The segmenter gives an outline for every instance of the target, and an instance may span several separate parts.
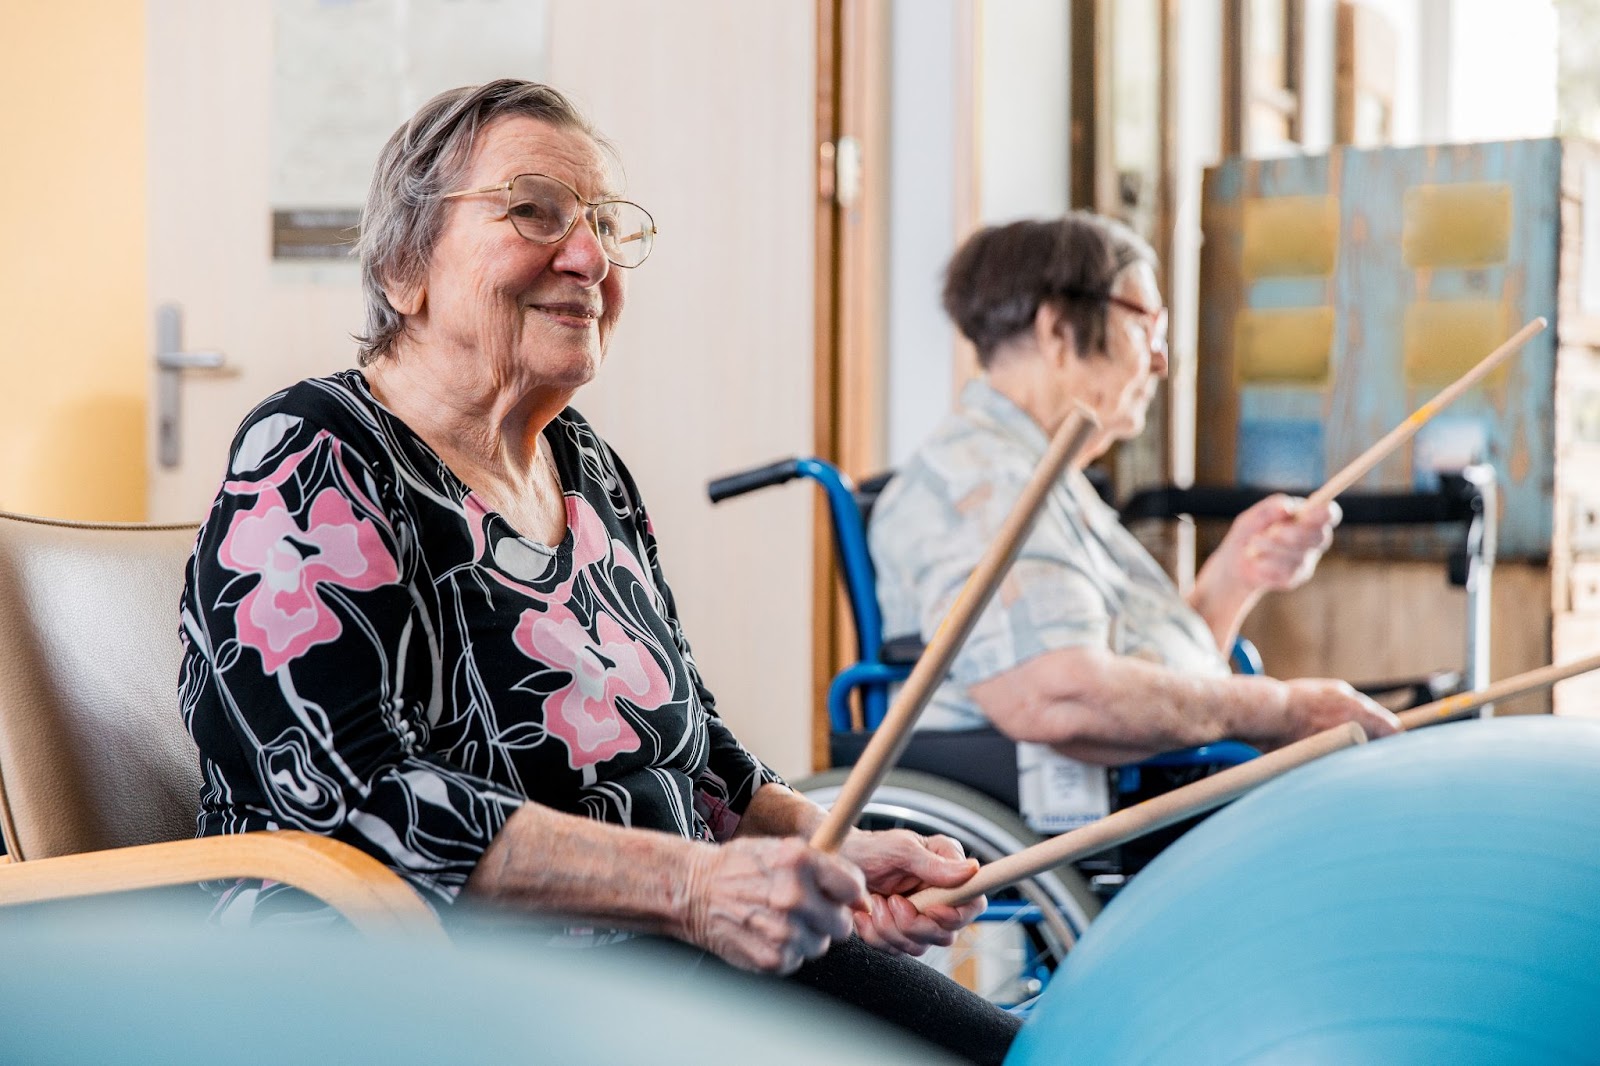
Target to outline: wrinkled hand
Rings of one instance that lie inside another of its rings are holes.
[[[861,872],[848,861],[809,847],[803,839],[791,837],[737,838],[723,845],[697,847],[690,860],[681,937],[742,969],[789,974],[809,959],[824,955],[834,940],[850,936],[853,909],[868,906]]]
[[[1231,578],[1250,591],[1285,591],[1299,587],[1311,577],[1317,564],[1332,541],[1332,533],[1342,517],[1337,502],[1311,508],[1302,500],[1277,493],[1257,503],[1239,515],[1215,553]]]
[[[904,828],[878,832],[854,830],[846,840],[840,853],[861,869],[869,892],[866,907],[855,912],[855,932],[866,942],[882,950],[918,956],[934,945],[947,946],[954,942],[955,933],[975,919],[987,903],[983,896],[959,906],[933,905],[921,912],[905,896],[926,887],[954,887],[967,882],[978,869],[978,861],[966,857],[960,844],[947,836],[922,836]]]
[[[1401,730],[1401,724],[1394,714],[1355,690],[1344,681],[1328,679],[1298,679],[1285,682],[1289,690],[1285,743],[1331,728],[1349,720],[1360,724],[1371,738],[1386,736]]]

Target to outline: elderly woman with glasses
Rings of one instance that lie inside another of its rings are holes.
[[[182,602],[182,707],[203,762],[201,835],[286,827],[334,836],[375,855],[439,908],[470,898],[558,920],[564,939],[601,944],[646,932],[684,941],[741,968],[787,975],[926,1031],[979,1058],[999,1059],[1017,1023],[944,979],[928,996],[934,972],[903,958],[949,942],[983,906],[915,908],[905,897],[922,886],[960,884],[977,866],[948,838],[855,830],[836,856],[805,843],[824,815],[745,749],[718,715],[683,633],[639,490],[620,458],[569,403],[599,370],[635,269],[648,258],[657,230],[647,211],[619,196],[608,146],[558,92],[536,83],[500,81],[436,96],[390,139],[377,164],[360,237],[368,316],[357,368],[298,384],[263,401],[237,431],[222,487],[196,542]],[[257,922],[310,907],[283,887],[241,882],[223,896],[221,917]]]
[[[1082,473],[1081,465],[1143,431],[1148,406],[1168,369],[1167,320],[1155,276],[1156,257],[1146,242],[1119,223],[1083,212],[1050,221],[1025,221],[979,231],[958,250],[948,267],[943,297],[947,313],[976,348],[983,373],[884,491],[869,531],[886,633],[919,633],[928,640],[1007,515],[1053,434],[1075,404],[1091,409],[1102,427],[1079,465],[1053,491],[1032,535],[923,717],[924,728],[994,728],[1018,741],[1024,811],[1039,829],[1061,830],[1105,813],[1108,801],[1105,767],[1228,737],[1270,748],[1350,719],[1379,736],[1397,728],[1392,715],[1341,682],[1321,679],[1283,680],[1231,676],[1226,656],[1246,615],[1265,591],[1295,588],[1309,578],[1339,517],[1336,507],[1312,509],[1278,494],[1241,514],[1184,597],[1102,501]]]

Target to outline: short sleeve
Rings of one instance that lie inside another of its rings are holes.
[[[397,502],[381,442],[342,437],[302,415],[267,408],[247,419],[230,454],[230,469],[195,546],[182,603],[183,664],[179,690],[186,720],[201,752],[203,779],[201,834],[256,828],[291,828],[331,836],[365,850],[404,877],[435,903],[452,900],[522,796],[429,753],[426,740],[442,706],[438,608],[418,550],[415,522]]]
[[[990,470],[987,478],[955,490],[928,469],[913,467],[882,503],[871,527],[872,552],[880,573],[879,589],[889,637],[913,627],[925,642],[932,639],[1021,494],[1027,478]],[[952,667],[951,680],[963,688],[987,680],[1045,652],[1076,646],[1109,647],[1114,623],[1106,576],[1095,574],[1085,542],[1082,516],[1065,487],[1053,490],[1040,517],[995,594],[979,618]]]

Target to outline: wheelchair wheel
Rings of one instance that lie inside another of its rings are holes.
[[[989,897],[992,920],[981,920],[965,930],[950,949],[931,949],[921,960],[1001,1006],[1014,1007],[1037,994],[1101,906],[1077,871],[1066,867],[1046,872]],[[867,829],[907,828],[923,834],[944,834],[959,841],[969,854],[986,863],[1038,843],[1042,839],[1025,825],[1018,814],[977,792],[939,777],[914,771],[893,770],[873,795],[857,825]],[[838,768],[800,781],[792,787],[825,808],[834,802],[849,771]]]

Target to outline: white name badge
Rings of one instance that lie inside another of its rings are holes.
[[[1104,817],[1110,812],[1109,775],[1106,768],[1084,764],[1061,755],[1047,745],[1023,742],[1017,745],[1019,788],[1019,803],[1024,820],[1033,830],[1042,834],[1057,834],[1087,825]]]

